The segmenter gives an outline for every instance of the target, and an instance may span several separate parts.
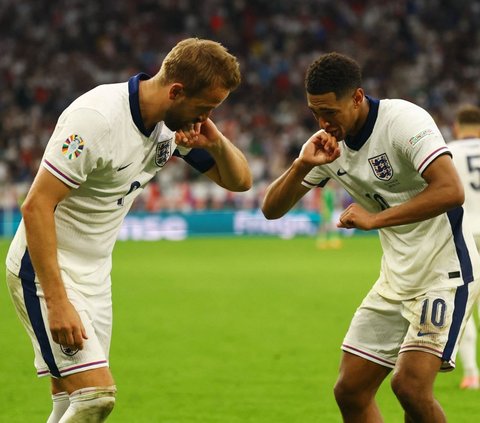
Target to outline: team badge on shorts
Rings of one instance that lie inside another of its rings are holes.
[[[386,153],[384,153],[377,156],[368,159],[371,167],[376,177],[381,180],[386,181],[390,180],[393,175],[393,170]]]
[[[84,148],[84,141],[80,136],[76,134],[72,134],[65,140],[62,146],[62,154],[70,160],[77,158],[82,152]]]
[[[155,164],[159,167],[163,167],[169,158],[170,156],[170,144],[171,140],[166,140],[168,141],[158,142],[157,144],[155,158]]]
[[[62,345],[60,345],[60,347],[63,353],[68,356],[73,356],[80,350],[78,349],[73,349],[69,347],[66,347]]]

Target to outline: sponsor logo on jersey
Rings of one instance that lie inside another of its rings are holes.
[[[368,159],[371,167],[376,177],[381,180],[386,181],[390,180],[393,175],[393,170],[386,153],[384,153],[377,156]]]
[[[66,159],[72,160],[78,157],[82,152],[84,148],[84,141],[80,136],[76,134],[72,134],[65,140],[62,146],[62,154],[68,158]]]
[[[163,167],[169,158],[170,156],[170,144],[171,140],[161,142],[157,143],[155,158],[155,164],[159,167]]]
[[[69,347],[66,347],[62,345],[60,345],[60,347],[63,353],[68,356],[74,356],[77,352],[78,354],[79,349],[73,349]]]
[[[411,146],[413,147],[414,146],[420,141],[424,138],[429,135],[433,135],[434,133],[435,132],[431,129],[427,129],[422,131],[421,132],[413,137],[408,141]]]

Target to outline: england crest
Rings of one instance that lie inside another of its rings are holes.
[[[158,142],[157,144],[155,158],[155,164],[159,167],[163,167],[168,160],[170,156],[170,144],[171,140],[166,140],[168,141]]]
[[[77,352],[78,354],[79,349],[72,349],[72,348],[61,345],[60,346],[61,350],[65,355],[70,356],[74,356]]]
[[[393,170],[386,153],[384,153],[377,156],[368,159],[371,167],[374,173],[377,178],[383,181],[387,181],[391,179],[393,175]]]

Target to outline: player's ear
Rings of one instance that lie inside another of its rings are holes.
[[[169,91],[169,98],[170,100],[174,100],[183,95],[184,95],[184,93],[183,84],[179,83],[173,83],[170,88]]]
[[[362,88],[357,88],[354,92],[352,97],[353,99],[354,104],[354,108],[358,108],[361,104],[363,101],[364,97],[364,93]]]

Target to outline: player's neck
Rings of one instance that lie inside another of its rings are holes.
[[[163,104],[162,100],[164,97],[161,91],[162,89],[153,78],[148,80],[140,81],[139,90],[139,102],[141,115],[145,128],[151,129],[159,122],[164,120],[165,112],[166,108]]]
[[[458,130],[457,129],[456,138],[459,139],[469,139],[480,138],[480,127],[475,127],[471,126],[471,127]]]
[[[365,124],[366,120],[367,120],[370,108],[370,104],[368,100],[365,96],[359,106],[359,112],[355,127],[353,133],[351,135],[355,136],[359,133]]]

